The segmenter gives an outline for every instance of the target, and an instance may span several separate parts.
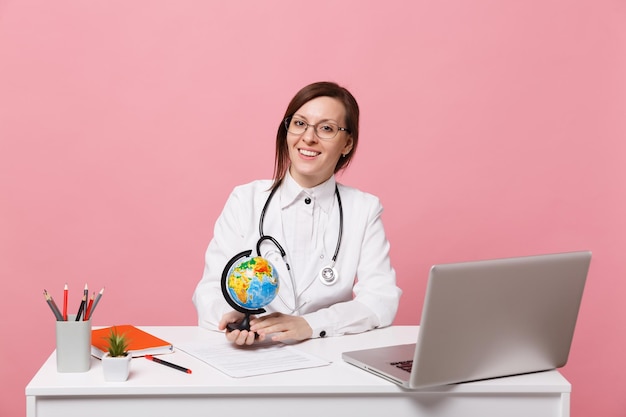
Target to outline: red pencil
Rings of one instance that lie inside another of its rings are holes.
[[[67,321],[67,317],[68,299],[68,286],[66,282],[64,289],[63,316],[63,320],[66,321]]]
[[[88,320],[89,318],[92,307],[93,301],[94,303],[95,292],[93,292],[91,297],[88,303],[84,316],[84,320]]]

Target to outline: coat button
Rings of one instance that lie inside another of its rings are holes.
[[[307,205],[311,203],[311,199],[308,197],[306,198],[304,199],[306,200],[304,200]]]
[[[322,338],[324,338],[326,335],[326,330],[325,332],[324,330],[320,332],[319,336]]]

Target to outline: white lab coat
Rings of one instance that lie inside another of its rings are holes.
[[[261,255],[269,260],[278,271],[280,284],[279,295],[265,309],[269,312],[279,312],[303,316],[313,330],[313,337],[335,336],[347,333],[356,333],[391,324],[397,311],[401,291],[396,285],[396,277],[389,258],[389,246],[381,219],[382,205],[376,196],[337,183],[343,208],[344,223],[341,244],[335,266],[339,277],[334,285],[324,285],[319,278],[321,269],[329,265],[336,249],[339,229],[339,209],[334,193],[335,177],[312,189],[302,189],[288,174],[268,206],[264,219],[263,234],[273,236],[285,249],[292,272],[291,276],[278,251],[272,243],[265,241],[261,246]],[[232,257],[245,250],[252,250],[252,256],[256,256],[256,247],[259,237],[259,219],[269,193],[271,180],[261,180],[235,187],[215,225],[214,234],[206,252],[204,273],[193,294],[193,301],[198,311],[199,325],[214,330],[223,314],[232,310],[223,297],[221,290],[221,277],[225,266]]]

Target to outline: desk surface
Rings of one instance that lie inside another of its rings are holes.
[[[232,378],[180,350],[160,357],[193,370],[192,375],[176,371],[164,366],[158,366],[142,357],[132,359],[130,379],[125,382],[105,382],[99,360],[92,358],[90,371],[83,373],[57,373],[55,352],[51,355],[26,387],[28,415],[44,415],[42,406],[46,400],[124,397],[142,398],[198,396],[203,398],[237,396],[253,395],[262,397],[335,396],[375,395],[388,397],[442,394],[467,396],[468,394],[515,395],[521,398],[528,394],[544,396],[552,395],[567,403],[557,406],[561,409],[558,414],[551,413],[546,415],[568,415],[570,384],[557,370],[532,374],[438,387],[417,391],[407,391],[389,382],[346,363],[340,358],[343,351],[403,343],[415,343],[418,326],[395,326],[364,333],[333,338],[314,339],[297,344],[296,348],[331,361],[331,365],[327,366],[244,378]],[[201,340],[209,342],[224,339],[223,334],[195,327],[142,327],[141,328],[176,345]]]

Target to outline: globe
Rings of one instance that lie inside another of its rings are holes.
[[[278,294],[279,286],[278,272],[268,260],[260,256],[250,257],[252,251],[248,250],[240,253],[233,257],[226,265],[222,273],[221,286],[223,295],[228,304],[236,310],[244,314],[243,321],[236,323],[230,323],[226,326],[228,331],[236,330],[249,330],[251,315],[265,313],[265,308]]]
[[[268,304],[276,297],[279,287],[279,283],[278,274],[273,265],[266,259],[259,256],[251,258],[247,257],[232,266],[229,271],[226,277],[226,285],[228,296],[235,304],[243,309],[247,312],[261,309]]]

